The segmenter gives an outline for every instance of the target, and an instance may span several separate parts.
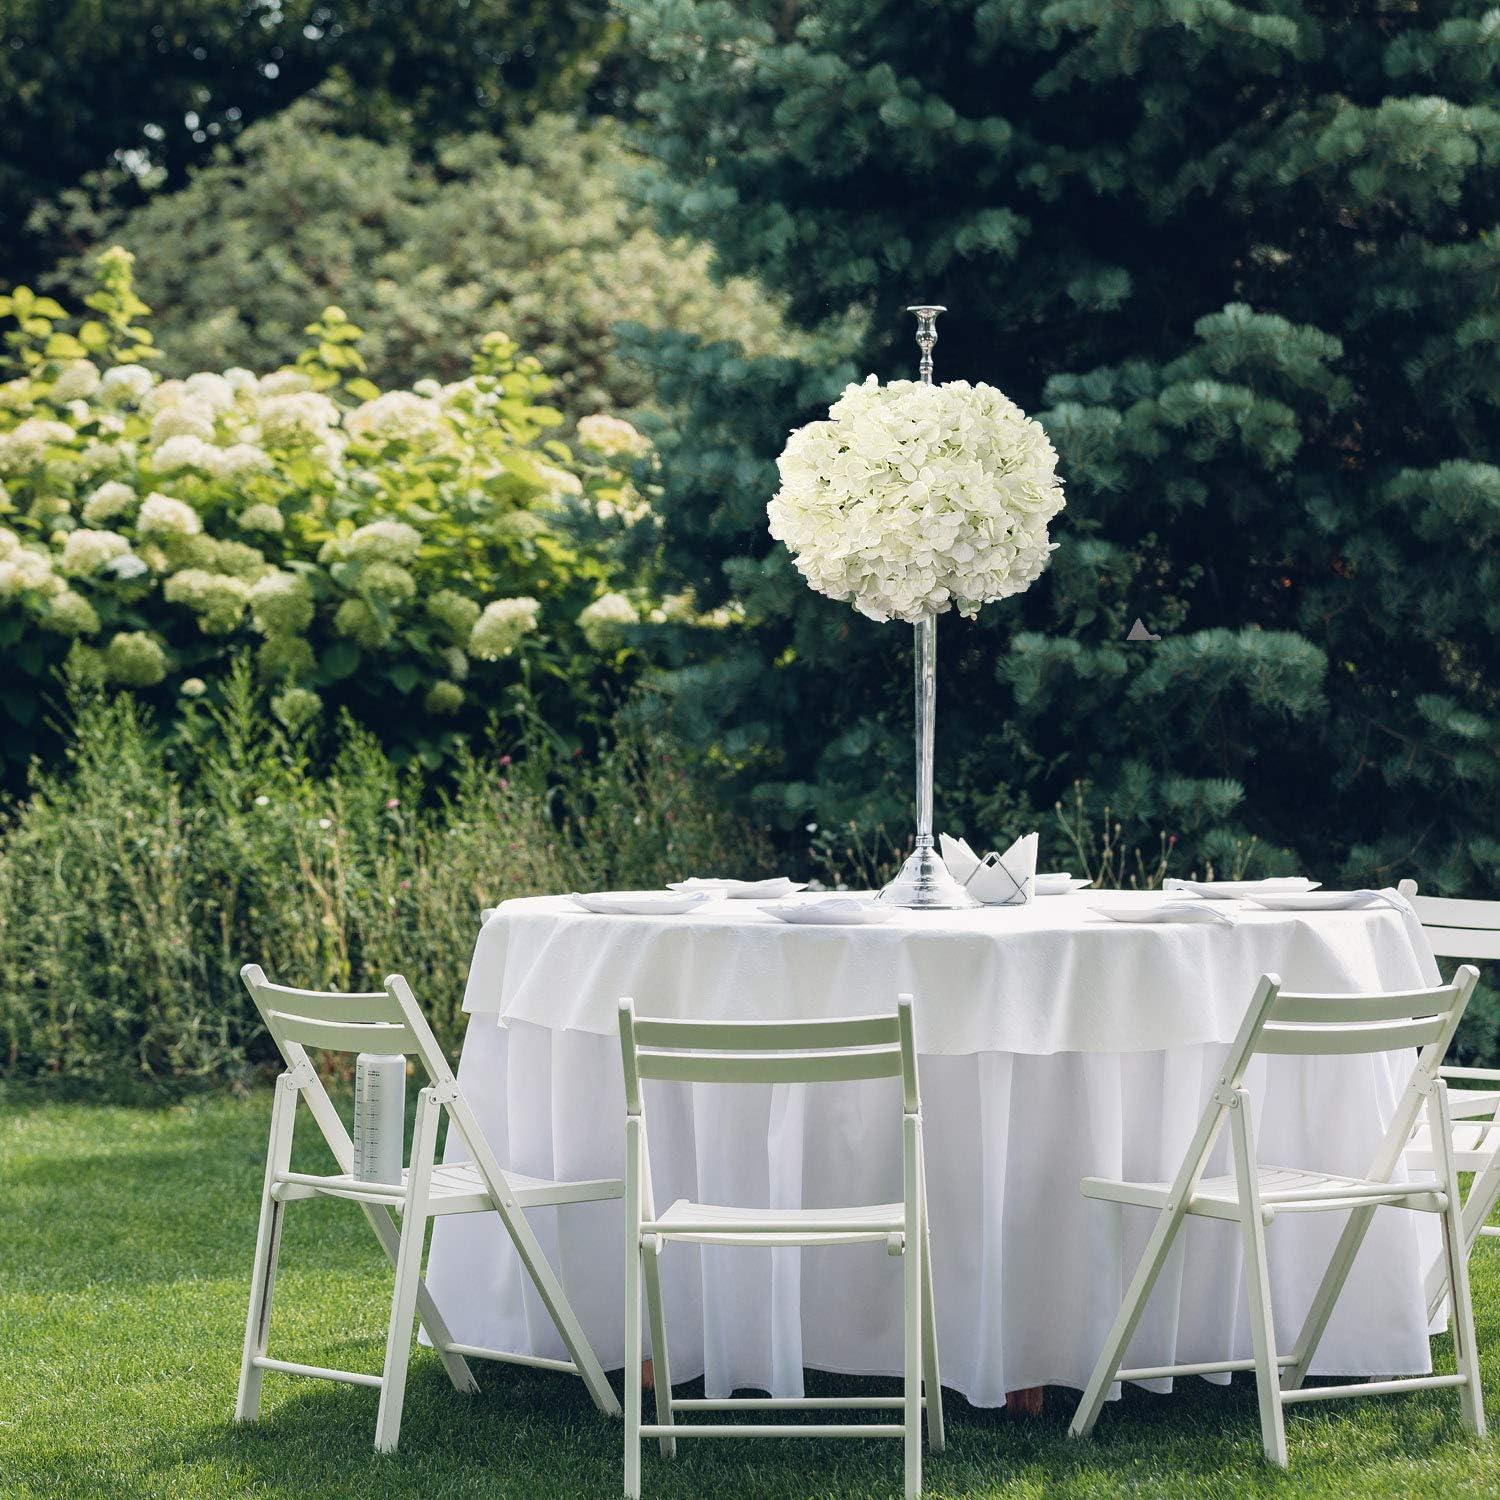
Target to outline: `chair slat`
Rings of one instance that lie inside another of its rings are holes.
[[[311,1019],[268,1009],[266,1016],[269,1026],[278,1038],[321,1049],[346,1052],[367,1052],[377,1054],[416,1054],[420,1050],[412,1030],[404,1023],[344,1023]]]
[[[1421,924],[1449,928],[1500,931],[1500,901],[1436,897],[1413,895],[1409,897]]]
[[[1307,1023],[1345,1023],[1405,1020],[1444,1015],[1451,1009],[1455,998],[1451,985],[1428,990],[1365,995],[1353,994],[1297,994],[1281,992],[1273,1002],[1268,1019],[1274,1022]]]
[[[669,1081],[707,1083],[816,1083],[897,1077],[903,1072],[899,1046],[854,1051],[745,1053],[741,1052],[672,1052],[641,1048],[635,1053],[640,1077]]]
[[[1452,958],[1492,960],[1500,959],[1500,932],[1487,931],[1424,925],[1424,931],[1436,956]]]
[[[401,1008],[386,991],[364,993],[311,991],[263,983],[259,988],[271,1008],[284,1015],[322,1021],[371,1023],[378,1022],[400,1023],[403,1019]]]
[[[895,1045],[899,1040],[899,1021],[895,1014],[826,1020],[798,1020],[779,1022],[706,1022],[635,1018],[634,1033],[638,1046],[665,1049],[705,1049],[719,1052],[797,1050]]]
[[[1266,1023],[1255,1043],[1255,1051],[1262,1054],[1306,1055],[1366,1054],[1424,1046],[1436,1040],[1447,1031],[1447,1014],[1427,1019],[1362,1023],[1302,1024]]]

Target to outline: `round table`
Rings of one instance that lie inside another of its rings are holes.
[[[458,1076],[504,1166],[533,1175],[572,1178],[622,1174],[624,1109],[616,1009],[628,994],[641,1015],[739,1020],[867,1014],[891,1008],[899,991],[914,994],[943,1380],[977,1405],[1002,1405],[1007,1388],[1084,1383],[1151,1226],[1151,1214],[1084,1200],[1077,1185],[1085,1174],[1164,1179],[1176,1170],[1260,974],[1278,972],[1287,988],[1324,992],[1413,988],[1439,982],[1429,944],[1405,903],[1342,912],[1274,913],[1234,904],[1235,923],[1116,923],[1092,910],[1098,903],[1158,903],[1154,893],[1086,892],[964,913],[905,913],[868,927],[785,925],[751,902],[718,900],[676,917],[587,914],[562,896],[508,901],[483,926],[464,999],[470,1018]],[[674,1380],[703,1375],[710,1396],[748,1387],[798,1396],[804,1367],[891,1376],[901,1370],[900,1268],[877,1247],[770,1251],[673,1245],[664,1253],[663,1278]],[[900,1197],[900,1099],[891,1080],[824,1086],[648,1086],[646,1104],[657,1204],[684,1197],[755,1206],[830,1206]],[[1363,1174],[1415,1058],[1408,1052],[1373,1057],[1259,1060],[1250,1075],[1262,1161]],[[1438,1246],[1424,1215],[1378,1214],[1325,1338],[1314,1374],[1379,1375],[1430,1369],[1421,1276]],[[1130,1364],[1151,1366],[1249,1355],[1239,1244],[1234,1225],[1192,1220],[1133,1343]],[[428,1283],[459,1341],[560,1358],[562,1345],[490,1214],[438,1221]],[[606,1369],[623,1364],[623,1214],[617,1202],[538,1211],[532,1220]],[[1285,1338],[1298,1328],[1342,1224],[1341,1215],[1278,1218],[1268,1234],[1276,1323]]]

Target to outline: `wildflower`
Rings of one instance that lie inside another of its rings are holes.
[[[279,534],[284,530],[285,522],[280,510],[273,504],[263,502],[249,505],[237,518],[237,523],[242,530],[272,534]]]
[[[605,593],[586,607],[577,617],[577,622],[589,644],[597,651],[603,652],[615,649],[622,643],[626,629],[638,623],[639,616],[634,604],[620,592]]]
[[[453,589],[440,589],[425,600],[426,613],[443,627],[446,632],[455,643],[467,640],[480,614],[480,606]]]
[[[400,805],[400,798],[391,798],[386,801],[385,806],[387,811],[396,810]]]
[[[86,358],[67,362],[52,383],[50,395],[53,402],[64,403],[93,395],[101,383],[100,373],[95,365]]]
[[[81,594],[65,589],[52,596],[47,611],[40,619],[41,627],[58,634],[73,636],[95,634],[100,628],[100,619],[92,606]]]
[[[266,794],[256,795],[254,801],[255,805],[260,806],[269,805],[270,799]]]
[[[182,695],[189,698],[197,698],[203,696],[207,690],[207,685],[203,679],[196,677],[191,677],[181,682],[179,690]]]
[[[104,650],[104,670],[108,680],[123,686],[148,687],[161,682],[167,673],[167,659],[161,647],[150,635],[143,632],[116,633]]]
[[[292,686],[285,689],[271,700],[271,709],[276,718],[290,731],[294,732],[308,724],[322,712],[322,701],[316,693],[307,688]]]
[[[434,684],[425,696],[424,706],[427,711],[434,714],[450,714],[458,712],[465,700],[464,690],[455,683],[448,681],[441,681]]]
[[[112,520],[129,513],[136,505],[138,497],[133,487],[116,480],[110,480],[98,486],[85,502],[82,511],[83,519],[92,525]]]
[[[192,507],[182,501],[154,491],[142,502],[137,519],[137,531],[141,536],[178,537],[197,535],[203,530],[201,520]]]
[[[540,606],[536,599],[524,596],[495,601],[487,605],[472,629],[468,648],[469,654],[482,660],[499,660],[513,653],[525,635],[536,628]]]
[[[332,824],[332,820],[325,817],[317,820],[320,828],[325,830],[331,828]]]
[[[305,629],[313,620],[314,606],[309,588],[304,579],[290,572],[274,571],[259,579],[249,590],[249,602],[255,627],[265,635],[294,635]]]
[[[580,443],[603,455],[610,457],[623,456],[636,457],[648,452],[652,444],[628,422],[620,418],[601,413],[582,418],[578,423],[577,432]]]
[[[130,551],[130,544],[127,538],[113,531],[81,528],[67,533],[62,552],[61,563],[64,572],[72,575],[95,574],[106,564]]]

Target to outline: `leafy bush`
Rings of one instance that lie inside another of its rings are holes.
[[[787,337],[776,302],[745,277],[715,282],[706,247],[659,236],[625,193],[624,178],[639,165],[613,121],[582,124],[552,115],[500,138],[485,133],[453,137],[428,161],[403,141],[361,139],[336,130],[329,102],[312,97],[248,129],[178,192],[158,194],[127,215],[100,210],[82,188],[42,216],[60,241],[89,247],[119,242],[140,256],[142,293],[154,308],[170,374],[235,365],[274,367],[296,354],[309,309],[335,299],[366,331],[363,352],[381,383],[407,386],[425,376],[451,381],[466,373],[466,348],[485,331],[502,327],[557,375],[559,404],[571,414],[642,404],[652,393],[646,373],[617,354],[612,328],[621,319],[741,341],[757,352],[775,350]],[[93,271],[87,250],[61,266],[60,283],[74,295],[86,289]]]
[[[756,832],[715,811],[715,802],[638,720],[594,762],[554,757],[539,729],[513,758],[495,745],[464,755],[442,791],[432,789],[418,766],[396,767],[370,733],[345,720],[327,736],[330,770],[322,775],[318,732],[267,726],[249,671],[231,673],[220,706],[191,708],[186,727],[197,751],[176,771],[145,709],[129,694],[77,696],[67,767],[36,774],[30,796],[0,830],[0,1072],[14,1079],[182,1087],[236,1079],[272,1055],[237,976],[242,963],[258,960],[277,980],[316,987],[371,988],[393,969],[406,973],[448,1047],[459,1041],[463,990],[481,908],[509,897],[559,890],[652,885],[707,870],[764,874],[764,851]]]
[[[154,351],[124,249],[100,256],[101,286],[87,299],[94,315],[69,333],[62,307],[21,287],[0,302],[17,326],[5,338],[22,374],[0,388],[0,647],[13,667],[0,687],[9,757],[22,761],[34,750],[42,690],[57,668],[151,693],[158,706],[208,693],[233,655],[252,647],[261,678],[278,689],[272,708],[288,724],[343,705],[431,768],[450,758],[505,688],[524,682],[561,723],[587,715],[616,664],[619,643],[600,637],[598,598],[610,597],[616,620],[636,609],[617,587],[642,581],[622,560],[635,531],[634,557],[650,556],[649,498],[628,478],[649,447],[627,423],[601,414],[582,419],[571,447],[554,436],[562,420],[538,363],[498,332],[483,337],[466,379],[382,392],[360,374],[359,329],[339,308],[326,309],[296,367],[260,376],[241,368],[159,382],[143,363]]]

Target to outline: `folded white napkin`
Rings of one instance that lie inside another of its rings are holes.
[[[1163,882],[1162,890],[1200,896],[1208,899],[1231,900],[1281,892],[1303,892],[1316,889],[1321,883],[1304,877],[1273,877],[1256,880],[1232,881],[1203,881],[1168,877]]]
[[[986,905],[1016,905],[1028,903],[1034,894],[1039,835],[1034,832],[1020,837],[1002,854],[987,854],[981,859],[965,841],[942,834],[939,839],[940,851],[950,874],[967,888],[970,894]]]
[[[1114,921],[1131,923],[1170,923],[1203,922],[1225,925],[1236,925],[1238,918],[1233,914],[1206,902],[1188,899],[1169,899],[1147,905],[1092,905],[1091,910]]]
[[[773,899],[788,896],[805,888],[805,883],[795,882],[786,877],[776,877],[757,880],[747,880],[727,878],[695,878],[669,883],[669,889],[684,892],[703,891],[733,899],[746,899],[750,898]]]

